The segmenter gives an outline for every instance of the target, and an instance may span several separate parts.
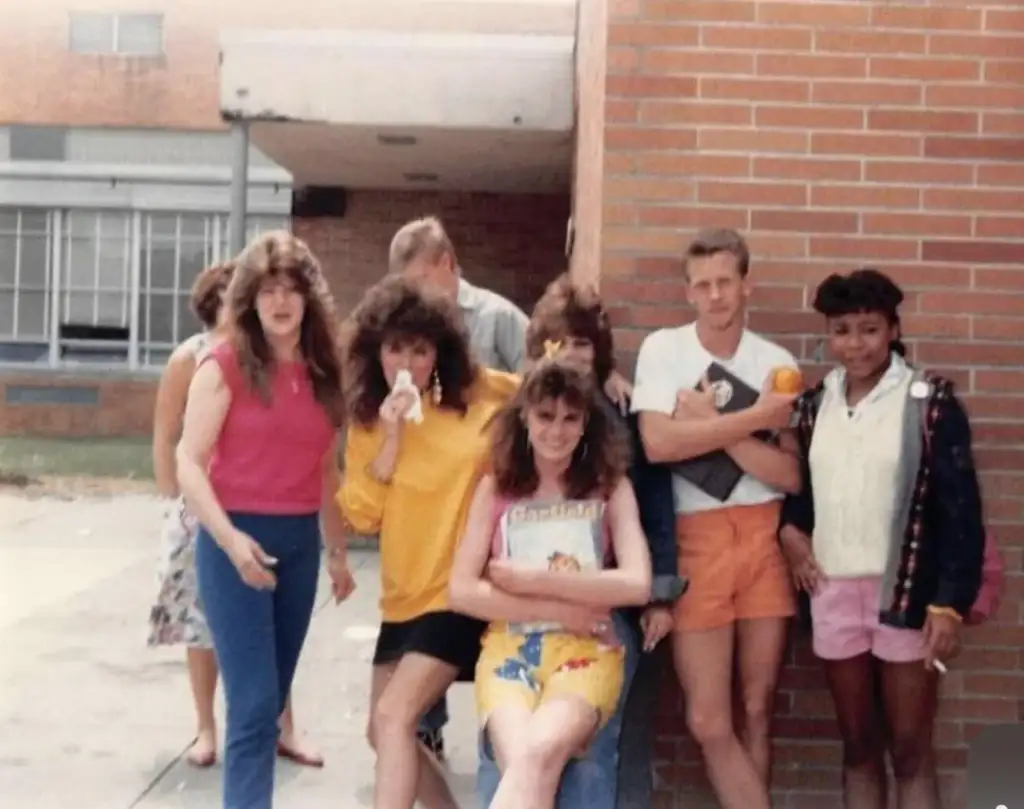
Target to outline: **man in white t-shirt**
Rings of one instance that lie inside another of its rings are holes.
[[[687,295],[698,316],[693,324],[654,332],[645,339],[639,352],[632,405],[638,415],[645,448],[652,462],[681,463],[722,450],[744,472],[723,502],[677,474],[673,475],[680,573],[691,581],[689,591],[678,601],[673,646],[675,667],[686,696],[689,729],[702,749],[708,773],[723,809],[769,809],[770,728],[774,694],[786,642],[787,621],[795,612],[794,593],[776,537],[782,496],[801,487],[795,443],[787,431],[772,443],[754,435],[764,432],[774,434],[790,426],[795,396],[771,392],[772,373],[781,367],[798,368],[790,352],[745,328],[750,254],[744,239],[732,230],[710,230],[697,235],[685,255]],[[736,412],[719,412],[736,386],[706,380],[713,362],[721,367],[709,375],[721,379],[721,368],[760,394],[755,404]],[[745,715],[742,743],[734,731],[732,712],[734,651],[738,660]]]

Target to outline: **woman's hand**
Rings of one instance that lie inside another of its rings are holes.
[[[960,649],[960,631],[963,623],[951,615],[944,612],[929,612],[923,629],[926,648],[925,667],[930,670],[936,668],[936,661],[943,662],[956,656]]]
[[[493,559],[488,563],[487,574],[493,584],[508,593],[514,595],[536,595],[536,585],[542,574],[546,574],[547,570],[538,570],[525,568],[503,559]]]
[[[803,590],[812,596],[820,585],[826,579],[814,557],[810,539],[802,532],[791,525],[787,525],[780,532],[780,542],[785,559],[789,567],[794,585],[798,590]]]
[[[633,392],[633,387],[628,380],[616,371],[612,371],[606,381],[604,388],[605,395],[619,408],[620,412],[623,416],[628,416],[629,402]]]
[[[668,607],[660,606],[651,606],[646,609],[642,615],[640,623],[643,634],[643,651],[650,652],[674,629],[674,617],[672,612]]]
[[[399,388],[392,391],[383,401],[379,410],[379,416],[384,433],[392,437],[399,435],[405,416],[416,401],[416,394],[411,390]]]
[[[238,572],[242,580],[249,586],[255,589],[270,590],[276,588],[276,577],[270,568],[277,564],[277,559],[268,555],[256,541],[246,533],[235,530],[225,548],[226,553]]]
[[[332,591],[337,605],[348,598],[356,588],[354,578],[347,564],[347,559],[340,555],[332,555],[328,557],[327,570],[332,583]]]
[[[610,645],[618,645],[619,641],[614,629],[609,611],[596,609],[577,605],[565,604],[562,613],[556,618],[570,633],[584,637],[594,637]]]

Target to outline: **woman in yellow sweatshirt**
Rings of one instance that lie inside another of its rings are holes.
[[[485,429],[492,416],[511,399],[519,385],[518,377],[481,368],[472,360],[462,316],[454,302],[395,275],[371,288],[353,314],[347,349],[346,381],[350,416],[346,440],[344,481],[338,496],[343,513],[356,534],[379,533],[382,623],[373,660],[368,737],[378,756],[374,809],[412,809],[416,799],[431,807],[457,806],[438,764],[415,739],[419,720],[455,680],[472,681],[484,623],[448,609],[448,584],[454,556],[474,490],[486,470],[489,444]],[[411,378],[411,386],[395,385],[404,370]]]

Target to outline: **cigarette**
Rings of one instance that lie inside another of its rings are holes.
[[[936,659],[933,663],[935,669],[942,674],[948,673],[948,669],[945,665],[941,660]]]

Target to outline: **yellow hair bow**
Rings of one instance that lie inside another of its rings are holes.
[[[561,341],[553,340],[545,340],[544,344],[545,356],[546,359],[552,359],[557,356],[557,355],[561,349],[562,345]]]

